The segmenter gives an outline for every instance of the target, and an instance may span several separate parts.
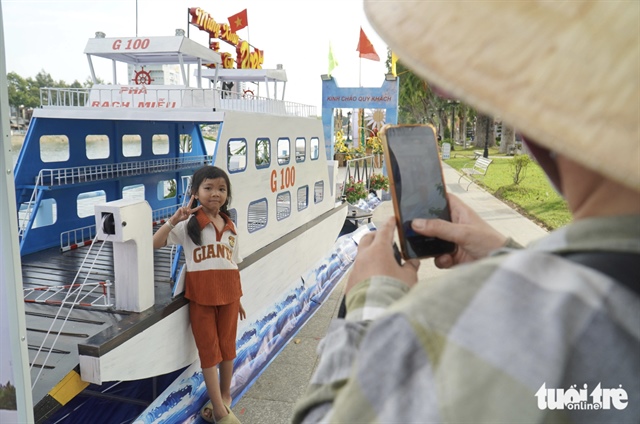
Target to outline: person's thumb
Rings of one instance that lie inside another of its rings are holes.
[[[430,237],[435,237],[447,241],[456,242],[458,232],[455,224],[441,219],[414,219],[412,222],[412,226],[413,230],[422,235]]]

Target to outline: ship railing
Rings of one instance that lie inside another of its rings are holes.
[[[78,306],[104,308],[109,308],[113,307],[111,291],[112,283],[102,281],[100,282],[76,284],[57,286],[44,286],[28,288],[23,289],[24,301],[28,303],[34,303],[65,306]]]
[[[153,225],[164,224],[167,220],[169,218],[173,215],[180,205],[172,205],[170,206],[153,210],[152,213]]]
[[[40,192],[41,191],[37,188],[42,186],[42,177],[41,172],[37,176],[35,184],[36,186],[32,193],[30,199],[27,203],[24,212],[20,214],[19,219],[18,232],[19,240],[22,241],[29,225],[32,220],[32,216],[35,205],[37,201],[37,197]]]
[[[83,246],[91,244],[96,234],[96,224],[87,226],[60,233],[60,243],[61,251],[65,252]]]
[[[88,104],[90,91],[86,88],[40,88],[40,102],[41,106],[76,107],[84,106]]]
[[[194,88],[178,86],[174,88],[169,86],[119,86],[97,85],[90,88],[40,88],[40,103],[42,107],[88,107],[105,109],[122,108],[128,109],[163,110],[186,109],[208,109],[216,111],[239,111],[268,114],[308,117],[317,117],[317,111],[316,106],[258,96],[248,93],[242,94],[234,92],[210,88]]]
[[[41,169],[35,180],[35,186],[30,199],[27,203],[25,209],[19,216],[18,229],[19,240],[22,242],[28,229],[33,225],[33,210],[41,198],[43,188],[112,179],[145,174],[176,171],[196,168],[212,163],[214,156],[206,155],[176,158],[156,159],[145,161],[125,162],[109,164],[51,169]]]
[[[96,234],[96,224],[88,226],[82,227],[63,232],[60,235],[60,248],[62,252],[64,252],[92,244]],[[152,225],[154,226],[164,224],[175,212],[180,205],[172,205],[161,208],[152,210]]]
[[[85,166],[49,169],[41,169],[36,180],[36,186],[56,186],[104,180],[152,173],[156,173],[196,168],[211,163],[214,157],[207,155],[176,158],[155,159],[144,161],[137,161]]]

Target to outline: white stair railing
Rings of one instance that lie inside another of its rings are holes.
[[[19,240],[22,241],[24,235],[27,230],[28,225],[31,219],[33,213],[34,205],[36,202],[37,193],[39,192],[39,189],[42,185],[42,169],[38,175],[36,179],[36,184],[29,201],[26,206],[26,210],[24,214],[20,214],[19,219]]]
[[[44,351],[48,351],[38,373],[32,383],[32,390],[40,378],[63,330],[75,306],[87,303],[93,306],[110,307],[111,303],[110,283],[88,283],[87,281],[92,272],[98,258],[100,257],[102,249],[108,240],[109,236],[105,238],[104,243],[101,243],[97,253],[93,256],[93,261],[84,275],[83,283],[78,283],[80,276],[83,272],[85,265],[97,238],[97,234],[94,241],[85,256],[72,282],[68,285],[56,287],[29,289],[29,292],[25,291],[25,301],[36,301],[28,297],[39,291],[43,292],[34,298],[42,302],[51,304],[52,303],[59,305],[56,313],[52,320],[48,329],[36,353],[31,366],[31,371],[37,362],[38,357]],[[96,298],[95,305],[91,302],[85,302],[87,296],[97,290],[103,291]],[[55,322],[64,315],[64,320],[58,330],[54,330]],[[50,350],[43,347],[49,342],[51,337],[53,337]],[[62,308],[69,306],[65,315]],[[84,288],[94,286],[86,293]],[[59,296],[54,301],[53,296]],[[100,304],[100,300],[104,301]]]

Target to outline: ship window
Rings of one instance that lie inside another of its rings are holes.
[[[168,135],[164,134],[154,134],[152,137],[152,150],[154,155],[163,155],[169,153],[169,139]]]
[[[308,206],[308,186],[305,185],[297,189],[297,197],[298,211],[300,211],[307,208]]]
[[[233,209],[228,210],[228,215],[231,220],[234,224],[236,227],[237,225],[237,211],[235,208]]]
[[[176,179],[171,179],[169,180],[159,181],[157,188],[157,195],[159,200],[167,199],[176,197],[177,188]]]
[[[142,184],[137,184],[135,185],[127,186],[123,187],[122,192],[122,198],[132,200],[145,200],[145,186]]]
[[[53,199],[42,199],[35,216],[32,228],[45,227],[54,224],[57,219],[57,202]],[[18,216],[18,221],[21,228],[26,228],[28,216],[27,212],[28,208],[28,203],[21,203]]]
[[[40,137],[40,156],[42,162],[63,162],[69,160],[70,155],[69,140],[66,135],[45,135]]]
[[[255,159],[256,168],[266,168],[270,166],[270,160],[271,162],[270,153],[270,140],[267,138],[260,138],[256,140],[256,144]]]
[[[288,192],[278,193],[276,200],[276,212],[277,220],[281,220],[286,218],[290,216],[291,212],[291,194],[287,191]]]
[[[189,134],[180,134],[179,138],[180,142],[180,152],[183,153],[188,153],[192,152],[193,148],[192,143],[192,136]]]
[[[313,137],[310,141],[310,159],[313,160],[317,160],[319,156],[319,140],[317,137]]]
[[[128,157],[134,157],[141,156],[141,146],[142,142],[141,140],[141,136],[136,134],[126,134],[122,136],[122,152],[123,156]]]
[[[267,223],[267,199],[261,199],[250,203],[248,210],[247,225],[248,232],[251,233],[266,227]]]
[[[278,164],[282,165],[284,164],[288,164],[290,160],[290,140],[287,138],[280,138],[278,141],[278,146],[277,150],[278,158]]]
[[[205,148],[208,155],[214,155],[219,132],[220,124],[200,124],[200,128],[202,136],[204,140]]]
[[[103,203],[107,202],[105,190],[99,190],[97,191],[93,191],[81,193],[77,196],[77,213],[78,217],[82,218],[84,217],[93,216],[95,212],[94,207],[97,204]]]
[[[243,171],[246,167],[247,159],[247,143],[245,139],[232,139],[228,141],[227,152],[227,167],[230,173]]]
[[[296,162],[302,162],[305,160],[306,156],[306,139],[302,137],[298,137],[296,140]]]
[[[85,137],[86,147],[86,154],[88,159],[102,159],[110,157],[110,150],[109,137],[106,135],[88,135]]]
[[[324,195],[324,181],[320,181],[315,183],[314,188],[314,203],[318,203],[322,202]]]

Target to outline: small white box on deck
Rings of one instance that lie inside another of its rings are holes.
[[[97,237],[100,240],[113,242],[113,251],[115,282],[115,301],[117,309],[127,311],[140,312],[154,305],[154,274],[152,213],[149,204],[143,200],[122,199],[114,201],[95,205],[95,213]]]

